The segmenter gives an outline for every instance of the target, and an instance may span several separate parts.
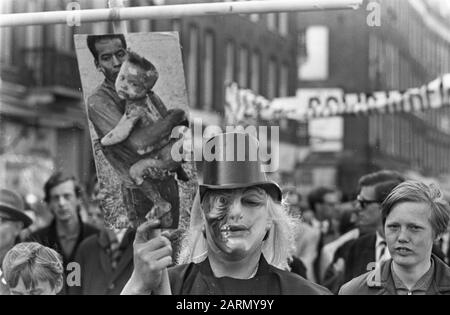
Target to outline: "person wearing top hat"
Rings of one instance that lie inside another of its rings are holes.
[[[267,179],[261,168],[262,164],[258,156],[258,141],[247,133],[228,133],[215,136],[206,143],[216,158],[205,160],[203,165],[204,181],[199,190],[191,212],[190,227],[186,234],[178,258],[178,264],[167,271],[167,267],[172,264],[170,242],[164,234],[160,235],[155,231],[159,222],[150,220],[138,228],[134,246],[134,272],[121,294],[163,294],[186,295],[269,295],[292,294],[329,294],[328,290],[288,271],[288,259],[291,254],[295,221],[281,204],[282,194],[278,185]]]
[[[23,200],[21,196],[15,192],[7,189],[0,189],[0,266],[1,265],[6,254],[14,245],[20,241],[19,238],[20,232],[32,224],[32,219],[25,214],[25,209]],[[9,290],[3,278],[3,273],[0,267],[0,270],[0,295],[9,294]]]

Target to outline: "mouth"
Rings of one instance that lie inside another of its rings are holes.
[[[397,253],[402,256],[409,255],[413,253],[413,251],[406,247],[396,247],[395,249],[396,253]]]
[[[245,225],[226,225],[221,228],[221,232],[238,232],[247,231],[250,229]]]
[[[128,94],[124,92],[119,90],[118,92],[117,90],[117,94],[118,94],[120,98],[128,98]]]
[[[249,233],[249,229],[247,226],[243,225],[224,225],[220,230],[222,237],[225,239],[237,237],[244,237]]]

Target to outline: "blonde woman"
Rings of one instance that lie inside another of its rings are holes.
[[[281,204],[282,195],[279,186],[275,183],[267,180],[262,170],[259,158],[252,158],[251,154],[258,151],[258,141],[250,135],[241,133],[228,133],[219,135],[209,140],[206,145],[215,146],[214,159],[203,163],[204,182],[200,187],[200,193],[192,208],[190,228],[186,235],[178,260],[180,264],[166,271],[167,267],[172,263],[170,256],[172,252],[169,241],[163,236],[154,236],[153,229],[158,226],[158,222],[148,222],[139,228],[134,246],[135,260],[135,269],[122,294],[141,294],[222,295],[269,295],[292,294],[329,294],[327,290],[304,279],[286,270],[292,247],[295,221]],[[246,159],[238,159],[237,155]]]

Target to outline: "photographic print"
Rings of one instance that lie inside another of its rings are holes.
[[[131,224],[136,227],[148,219],[155,218],[160,219],[162,228],[177,229],[181,212],[189,212],[197,185],[195,168],[192,162],[174,160],[171,153],[174,144],[181,139],[173,136],[189,126],[188,115],[188,103],[178,34],[173,32],[162,33],[107,34],[103,35],[75,35],[75,43],[92,143],[101,192],[104,197],[101,205],[107,226],[122,227]]]

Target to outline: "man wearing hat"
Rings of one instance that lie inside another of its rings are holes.
[[[258,153],[259,144],[255,137],[243,133],[218,134],[206,143],[206,148],[215,158],[205,160],[203,166],[204,180],[191,212],[190,228],[184,240],[178,260],[179,265],[171,268],[166,273],[166,268],[172,263],[170,242],[163,236],[156,236],[154,229],[158,227],[159,222],[155,221],[146,222],[138,229],[134,246],[134,272],[122,293],[131,294],[221,295],[329,294],[327,290],[288,271],[288,259],[290,258],[296,221],[281,204],[282,194],[278,185],[266,179]]]
[[[5,189],[0,189],[0,267],[6,254],[19,240],[20,232],[32,224],[32,220],[25,213],[24,203],[22,197],[13,191]],[[0,268],[0,295],[9,294],[9,291],[3,278],[3,273]]]

